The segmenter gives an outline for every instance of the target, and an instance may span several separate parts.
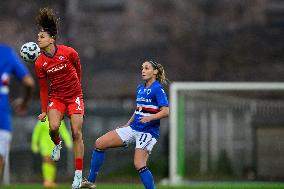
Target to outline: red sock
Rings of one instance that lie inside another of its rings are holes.
[[[75,170],[82,170],[83,168],[83,159],[81,158],[76,158],[75,161]]]
[[[60,134],[56,135],[54,139],[54,142],[57,146],[59,144],[61,140],[59,135]]]

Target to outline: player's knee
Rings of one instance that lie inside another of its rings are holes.
[[[142,169],[141,168],[146,166],[146,163],[140,160],[135,160],[134,158],[134,165],[136,170]]]
[[[49,126],[50,132],[57,132],[59,128],[59,125],[54,123],[50,123]]]
[[[82,137],[82,135],[80,131],[73,131],[72,134],[73,141],[76,141],[81,139]]]
[[[49,133],[51,137],[53,137],[57,135],[58,135],[58,131],[59,130],[55,129],[50,128]]]
[[[100,138],[98,138],[95,142],[95,147],[96,149],[105,150],[105,148],[104,141]]]

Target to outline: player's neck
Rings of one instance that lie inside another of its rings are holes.
[[[146,81],[145,86],[147,88],[151,86],[156,80],[155,78],[151,78],[150,80]]]
[[[56,50],[56,45],[55,44],[51,44],[44,49],[44,53],[48,56],[51,56],[49,57],[53,56]]]

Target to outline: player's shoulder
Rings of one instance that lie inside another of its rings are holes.
[[[156,80],[153,84],[151,88],[152,91],[160,93],[158,92],[162,91],[164,94],[165,92],[165,90],[162,84],[157,80]]]
[[[159,81],[157,80],[152,84],[151,88],[156,89],[158,89],[163,88],[163,87]]]
[[[9,46],[4,44],[0,44],[0,53],[4,55],[10,54],[15,51],[14,50],[13,48]]]
[[[145,84],[146,83],[141,83],[137,85],[137,90],[143,88],[144,88]]]
[[[38,67],[40,67],[45,61],[46,56],[42,53],[38,56],[38,57],[35,62],[35,66]]]
[[[4,44],[0,44],[0,49],[3,50],[11,50],[13,49],[9,46]]]
[[[73,48],[72,47],[61,44],[59,45],[57,45],[58,50],[63,52],[70,53],[75,52],[77,51]]]

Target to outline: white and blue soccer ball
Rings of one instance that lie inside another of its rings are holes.
[[[31,63],[35,62],[37,58],[40,54],[40,49],[38,45],[34,42],[28,42],[24,44],[23,44],[20,50],[20,54],[21,58],[23,58],[26,62],[30,62]]]

